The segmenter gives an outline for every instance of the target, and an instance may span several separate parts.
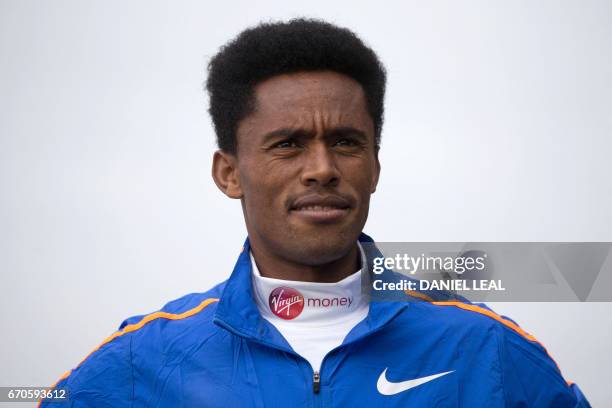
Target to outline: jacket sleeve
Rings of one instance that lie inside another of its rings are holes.
[[[504,391],[507,407],[528,407],[581,408],[590,408],[591,406],[576,384],[568,382],[564,379],[557,364],[539,342],[530,340],[511,330],[500,326],[500,356]]]
[[[39,406],[46,408],[64,408],[71,407],[75,408],[90,407],[127,407],[131,405],[133,394],[133,380],[131,358],[131,336],[125,335],[114,338],[93,351],[74,369],[54,386],[55,389],[66,389],[69,403],[62,403],[43,401]]]

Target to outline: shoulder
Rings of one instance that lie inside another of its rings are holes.
[[[513,320],[506,316],[500,315],[483,303],[472,303],[468,301],[432,301],[430,302],[418,302],[419,305],[435,318],[446,320],[457,325],[462,325],[467,324],[471,326],[488,327],[495,327],[504,330],[509,330],[517,333],[523,336],[529,335]]]
[[[141,349],[151,351],[155,350],[164,351],[164,355],[187,346],[189,342],[195,339],[201,340],[203,338],[216,333],[219,328],[212,322],[218,302],[225,287],[225,281],[202,293],[192,293],[166,303],[162,308],[157,311],[144,315],[130,317],[122,322],[114,336],[129,338],[132,345],[132,353],[136,355]]]
[[[137,325],[139,330],[146,327],[151,323],[163,324],[169,321],[181,321],[193,317],[204,318],[212,316],[216,307],[216,303],[220,298],[225,287],[227,280],[218,284],[206,292],[188,294],[167,303],[159,310],[145,315],[135,315],[124,320],[119,327],[119,331],[130,330],[134,330],[133,326]]]
[[[160,310],[144,315],[134,316],[124,320],[118,330],[103,340],[75,367],[65,373],[53,387],[65,387],[70,390],[71,398],[77,400],[84,398],[89,401],[109,395],[107,391],[113,390],[111,400],[99,406],[120,406],[124,402],[130,400],[133,389],[133,367],[138,360],[142,364],[154,363],[156,358],[180,358],[180,354],[194,342],[211,337],[220,331],[212,322],[217,303],[225,286],[225,281],[205,292],[189,294],[167,303]]]
[[[491,339],[498,343],[501,348],[503,343],[510,342],[538,352],[546,351],[543,345],[532,335],[509,317],[497,313],[485,304],[481,303],[472,303],[468,301],[423,301],[414,303],[414,308],[418,309],[431,323],[450,330],[457,334],[463,333],[471,335],[491,335]]]
[[[466,301],[419,301],[411,303],[404,314],[405,318],[410,319],[412,325],[417,324],[429,333],[439,333],[446,336],[452,337],[454,343],[463,349],[472,348],[479,350],[486,346],[501,364],[507,363],[517,354],[525,355],[532,360],[544,366],[556,375],[561,373],[556,364],[542,343],[534,336],[510,318],[495,312],[485,304]]]
[[[538,339],[507,316],[498,314],[484,304],[465,302],[415,302],[407,311],[411,309],[424,321],[427,329],[439,334],[452,347],[482,358],[491,359],[501,372],[502,384],[507,400],[517,404],[541,401],[546,406],[588,406],[588,403],[576,385],[564,379],[559,367],[544,345]],[[525,382],[524,378],[530,378],[530,382]]]

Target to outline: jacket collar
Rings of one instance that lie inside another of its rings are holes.
[[[214,322],[239,336],[252,339],[274,347],[286,350],[291,350],[290,346],[274,326],[262,317],[255,303],[252,282],[252,266],[250,258],[250,244],[247,238],[231,275],[227,282],[217,307],[214,318]],[[368,335],[385,325],[410,303],[403,297],[394,301],[387,299],[377,299],[372,295],[369,306],[368,316],[349,333],[343,344]],[[373,239],[363,233],[359,236],[359,240],[363,245],[368,266],[367,270],[372,272],[372,259],[381,254],[373,244]],[[394,274],[386,270],[382,275],[376,275],[376,279],[395,280]],[[368,271],[366,285],[373,278]]]

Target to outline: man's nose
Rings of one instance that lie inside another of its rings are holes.
[[[314,143],[308,150],[306,154],[305,161],[301,178],[302,184],[309,186],[316,184],[323,186],[333,186],[337,185],[340,179],[340,175],[335,160],[334,154],[328,146],[324,143]]]

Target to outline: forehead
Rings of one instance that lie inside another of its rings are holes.
[[[258,133],[284,126],[307,128],[345,126],[355,127],[367,134],[373,134],[373,123],[368,111],[364,91],[358,82],[347,76],[329,71],[313,71],[279,75],[268,79],[258,84],[254,89],[255,105],[255,110],[242,121],[239,127],[239,135],[241,129],[250,133]]]

